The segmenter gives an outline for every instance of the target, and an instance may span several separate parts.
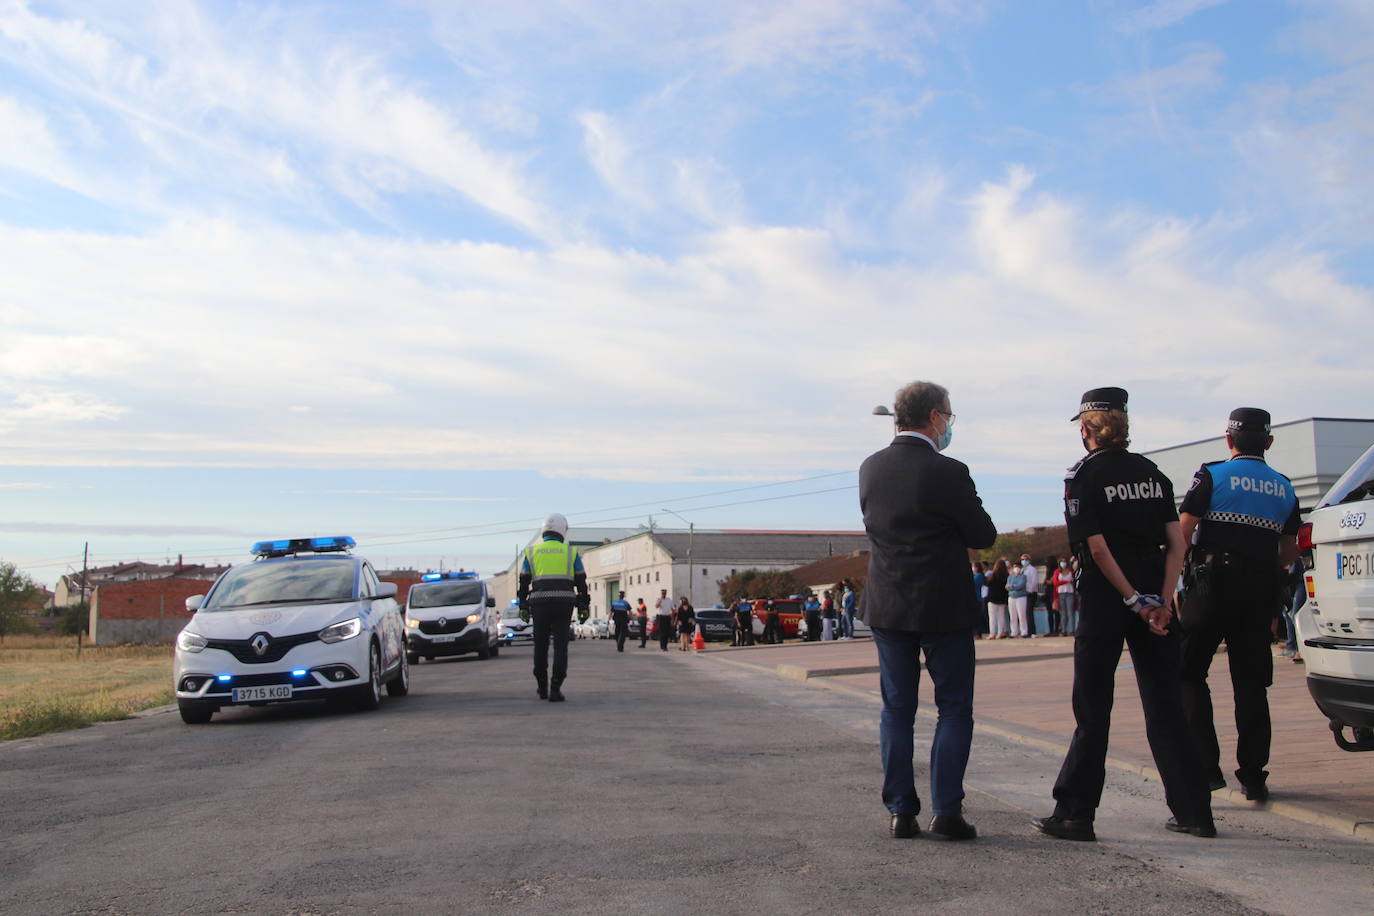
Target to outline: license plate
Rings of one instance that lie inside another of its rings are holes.
[[[275,685],[232,688],[231,697],[232,702],[252,702],[257,701],[291,699],[293,687],[288,685]]]
[[[1336,552],[1336,579],[1341,580],[1348,578],[1369,578],[1374,577],[1374,553],[1368,552]]]
[[[457,637],[456,635],[439,635],[430,637],[431,641],[435,643],[446,643],[455,641]]]

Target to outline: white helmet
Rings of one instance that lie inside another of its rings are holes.
[[[544,521],[541,532],[552,532],[557,534],[562,537],[566,537],[568,527],[568,523],[566,517],[560,513],[551,513]]]

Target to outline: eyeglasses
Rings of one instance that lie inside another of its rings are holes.
[[[939,412],[948,417],[951,422],[953,422],[956,416],[953,412],[941,410]]]

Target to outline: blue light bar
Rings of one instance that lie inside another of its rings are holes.
[[[250,550],[254,555],[263,558],[279,557],[302,552],[332,552],[349,550],[356,546],[355,539],[347,536],[283,539],[255,542]]]
[[[227,682],[231,680],[231,675],[226,674],[218,675],[217,680],[223,682]]]
[[[449,571],[451,572],[429,573],[423,574],[421,577],[422,581],[459,580],[470,580],[479,578],[477,571]]]
[[[295,669],[291,672],[293,677],[304,677],[307,673],[306,669]]]

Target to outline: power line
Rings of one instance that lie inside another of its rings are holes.
[[[526,517],[471,525],[403,532],[382,537],[403,539],[374,541],[367,549],[511,534],[527,533],[530,525],[543,521],[541,517]],[[781,481],[756,484],[685,496],[655,499],[643,502],[580,511],[572,514],[582,515],[662,505],[666,503],[680,503],[743,492],[832,478],[856,473],[852,469]],[[692,511],[703,511],[857,489],[857,484],[841,487],[736,501],[713,505],[685,507]],[[236,546],[215,550],[183,555],[185,559],[195,560],[215,558],[238,553],[242,547]],[[75,558],[70,557],[35,563],[24,563],[22,567],[35,569],[74,564]],[[576,523],[581,527],[591,527],[640,518],[637,514]],[[520,524],[519,528],[500,528],[496,526]],[[444,535],[439,537],[412,537],[429,534]]]

